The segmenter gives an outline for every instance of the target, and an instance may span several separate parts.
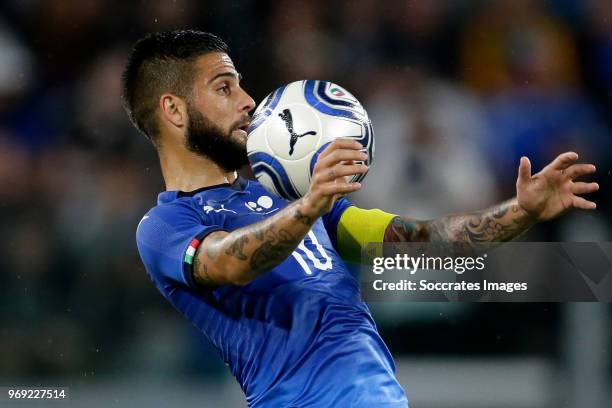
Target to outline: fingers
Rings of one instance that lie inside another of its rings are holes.
[[[525,156],[523,156],[520,160],[518,178],[520,182],[526,182],[530,181],[531,177],[531,164],[529,159]]]
[[[600,189],[598,183],[593,182],[589,183],[581,182],[574,182],[571,186],[571,190],[573,194],[582,194],[591,193]],[[591,210],[596,208],[596,203],[585,199],[581,197],[574,195],[572,198],[572,206],[576,208],[582,209]]]
[[[324,158],[330,154],[334,151],[340,149],[345,149],[358,150],[363,149],[363,146],[358,142],[353,139],[345,138],[338,138],[333,141],[330,145],[321,152],[318,159],[319,161]]]
[[[338,164],[328,169],[320,174],[316,176],[320,182],[334,181],[335,180],[345,176],[351,176],[357,174],[362,174],[368,171],[368,166],[361,164],[354,164],[350,165],[342,164]],[[344,179],[340,179],[341,182]]]
[[[349,182],[350,176],[366,173],[369,167],[364,164],[354,162],[363,162],[367,160],[368,155],[362,151],[363,147],[360,143],[352,139],[337,139],[328,146],[319,156],[313,171],[312,178],[311,189],[315,197],[330,197],[347,194],[359,190],[362,184],[354,182]]]
[[[356,182],[350,183],[343,182],[341,183],[337,183],[332,181],[321,185],[320,188],[322,195],[327,196],[332,196],[338,194],[345,194],[357,191],[361,188],[361,183]]]
[[[561,170],[565,169],[578,159],[578,154],[574,152],[565,152],[556,157],[547,167],[549,166],[553,169],[557,170]]]
[[[577,196],[573,196],[572,203],[573,207],[581,209],[591,210],[596,208],[596,203],[587,200],[581,197]]]
[[[574,179],[583,175],[584,175],[596,172],[596,167],[591,164],[573,164],[565,169],[563,172],[571,179]]]
[[[585,194],[594,192],[599,190],[599,186],[598,183],[593,182],[589,183],[581,182],[574,182],[573,184],[572,182],[571,190],[573,194]]]
[[[320,169],[324,169],[333,166],[342,161],[363,161],[367,160],[367,154],[363,152],[358,150],[340,149],[335,149],[322,158],[320,155],[317,161],[316,167]]]

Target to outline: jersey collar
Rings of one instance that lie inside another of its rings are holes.
[[[239,175],[232,183],[222,183],[214,185],[204,187],[188,192],[176,190],[168,191],[161,192],[158,196],[158,204],[162,204],[170,202],[182,197],[192,197],[201,192],[214,189],[223,188],[229,188],[240,191],[246,187],[248,180]]]

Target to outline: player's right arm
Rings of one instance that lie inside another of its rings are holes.
[[[353,164],[354,161],[363,161],[368,157],[361,151],[362,145],[351,139],[337,139],[321,153],[313,171],[312,180],[309,190],[303,198],[292,203],[272,216],[262,221],[230,232],[222,231],[215,231],[206,236],[196,253],[193,264],[193,276],[196,283],[205,286],[210,286],[226,284],[243,285],[247,284],[282,262],[293,252],[318,218],[328,212],[340,196],[361,189],[360,183],[347,183],[345,176],[364,173],[368,167],[363,164]]]

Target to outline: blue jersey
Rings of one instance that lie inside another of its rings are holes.
[[[203,289],[194,283],[189,259],[193,240],[200,240],[213,231],[221,230],[229,232],[271,216],[288,204],[284,199],[269,193],[257,182],[239,178],[234,183],[208,187],[189,193],[170,191],[160,193],[157,206],[150,210],[140,223],[137,232],[137,242],[140,254],[150,278],[168,301],[210,339],[242,387],[250,408],[320,407],[407,407],[407,399],[395,376],[395,368],[391,355],[380,337],[367,305],[362,302],[358,282],[350,273],[334,247],[335,234],[340,216],[351,204],[344,199],[338,201],[331,212],[317,221],[295,251],[285,261],[245,286],[224,285],[213,289]]]

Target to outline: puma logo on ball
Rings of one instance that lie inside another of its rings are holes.
[[[315,135],[318,133],[315,131],[310,131],[300,134],[295,134],[293,127],[293,120],[291,112],[289,109],[284,109],[283,112],[278,115],[285,123],[287,129],[290,134],[290,142],[289,147],[290,145],[289,155],[293,155],[294,147],[298,139],[304,136],[311,135]]]

